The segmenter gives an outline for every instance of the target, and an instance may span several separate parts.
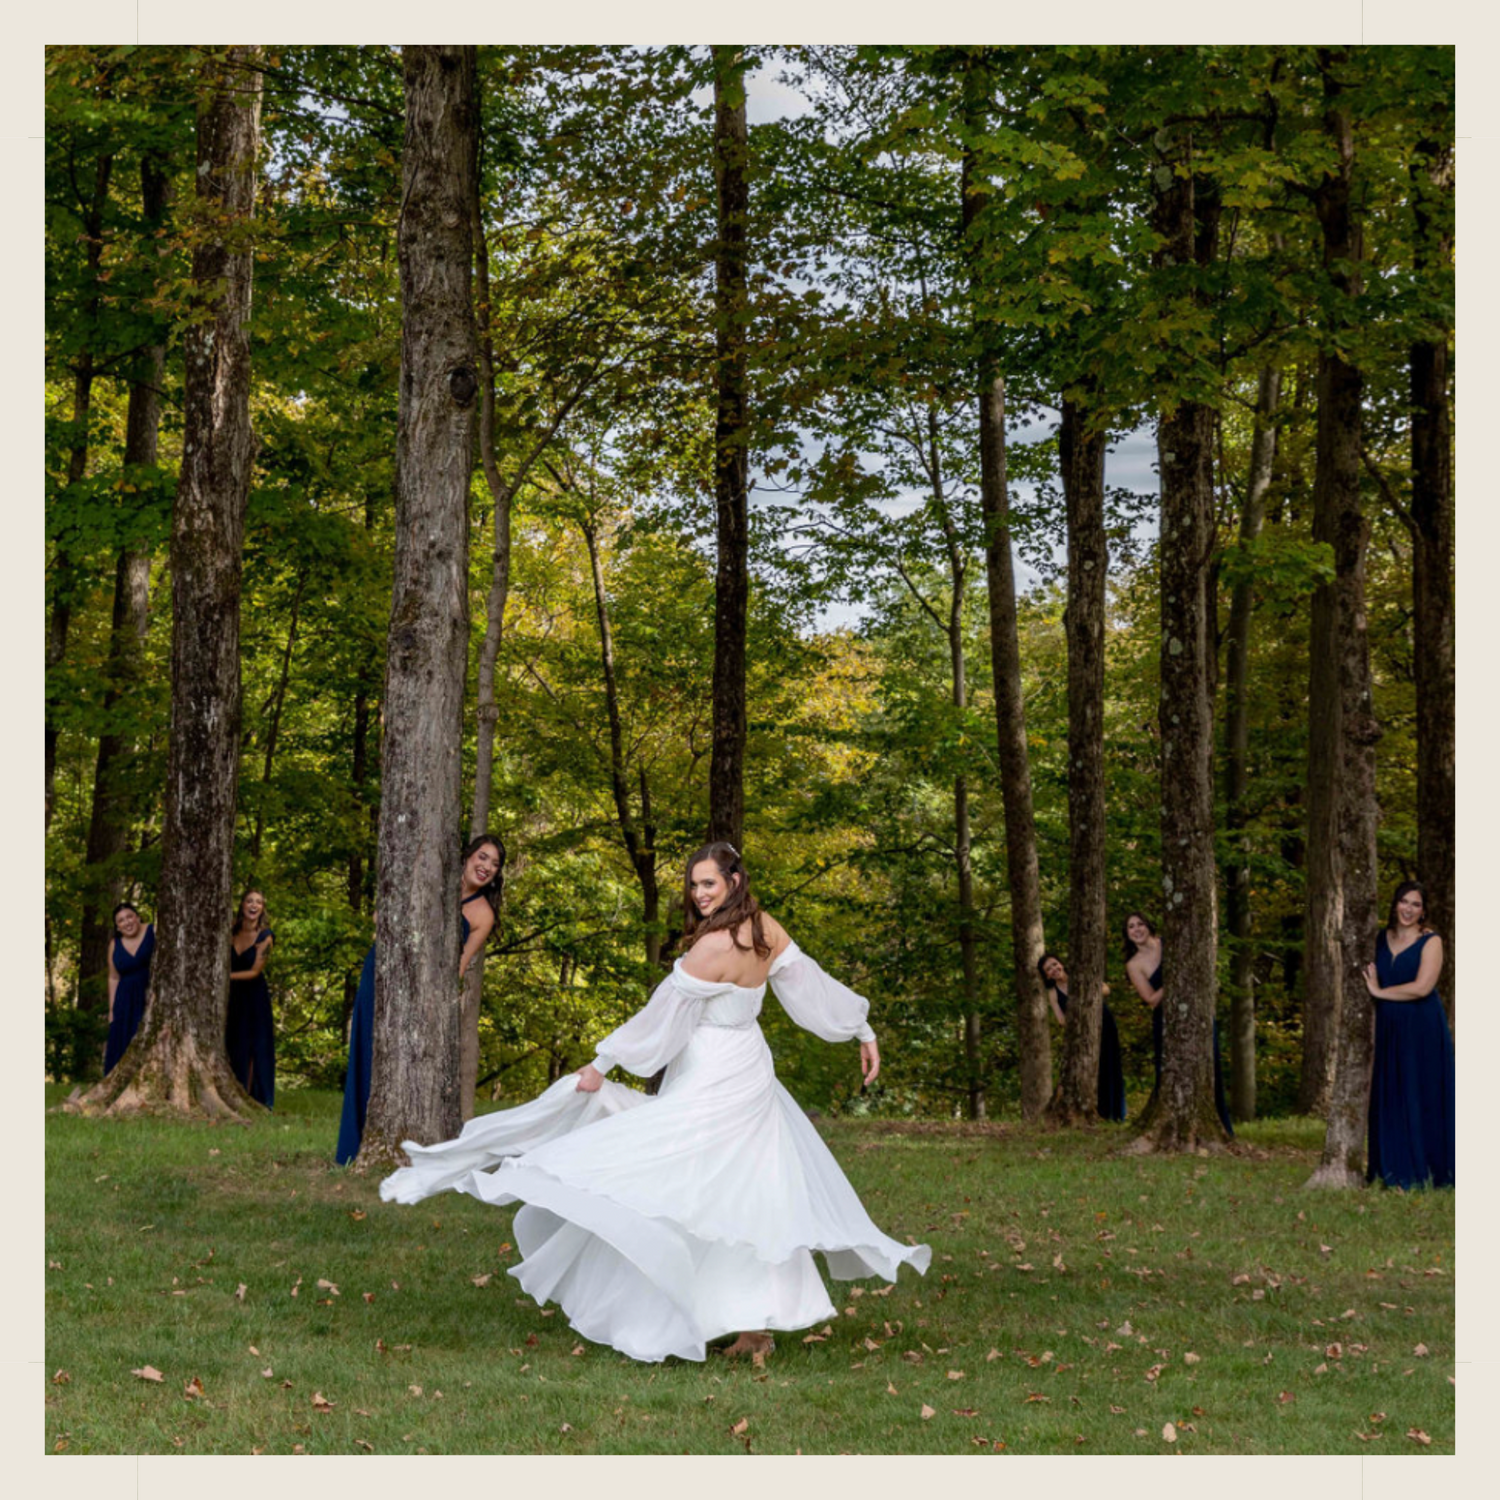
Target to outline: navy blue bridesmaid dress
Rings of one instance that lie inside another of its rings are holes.
[[[148,924],[135,953],[129,953],[117,933],[113,947],[113,962],[118,978],[106,1043],[104,1069],[106,1074],[112,1070],[126,1051],[138,1028],[144,1013],[148,989],[150,964],[155,942],[154,924]]]
[[[1223,1078],[1219,1025],[1216,1016],[1213,1021],[1212,1036],[1214,1093],[1216,1110],[1228,1135],[1234,1135]],[[1163,1037],[1164,1019],[1161,1002],[1152,1008],[1153,1049],[1156,1081],[1159,1085],[1163,1059]],[[1163,964],[1159,964],[1148,981],[1153,989],[1161,989],[1164,970]]]
[[[365,957],[351,1018],[349,1051],[340,1128],[336,1152],[336,1162],[342,1166],[352,1162],[358,1153],[362,1138],[371,1084],[374,1014],[376,945],[372,944]],[[470,935],[470,924],[461,911],[461,949]],[[484,892],[476,892],[463,905],[484,897]]]
[[[1116,1021],[1106,1001],[1103,1006],[1100,1039],[1100,1055],[1097,1085],[1097,1111],[1105,1120],[1122,1121],[1126,1118],[1126,1103],[1122,1050]],[[1066,1014],[1068,1003],[1068,994],[1058,987],[1056,993],[1060,1009]]]
[[[1452,1036],[1437,990],[1420,1000],[1403,1001],[1375,999],[1376,1025],[1369,1114],[1367,1179],[1408,1190],[1424,1186],[1453,1187],[1455,1180],[1455,1054]],[[1419,974],[1421,950],[1432,935],[1425,933],[1393,957],[1382,929],[1376,944],[1377,981],[1381,989],[1413,984]]]
[[[232,1071],[251,1097],[269,1108],[273,1107],[275,1079],[275,1029],[267,981],[262,973],[249,980],[231,981],[226,1020],[225,1044]],[[274,936],[266,929],[258,934],[253,944],[242,953],[236,951],[231,943],[231,971],[244,971],[253,967],[261,945]]]

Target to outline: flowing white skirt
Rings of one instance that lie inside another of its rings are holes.
[[[513,1230],[524,1260],[509,1272],[539,1302],[556,1300],[577,1332],[639,1360],[704,1359],[707,1340],[741,1329],[797,1329],[833,1317],[835,1310],[811,1254],[820,1251],[833,1278],[895,1277],[903,1260],[925,1273],[931,1254],[926,1245],[902,1245],[875,1227],[826,1145],[774,1074],[771,1057],[757,1024],[729,1028],[701,1024],[672,1063],[655,1099],[607,1080],[596,1094],[579,1093],[570,1074],[527,1105],[471,1120],[457,1139],[427,1148],[404,1142],[412,1163],[381,1183],[382,1198],[410,1204],[449,1187],[498,1205],[522,1201]]]

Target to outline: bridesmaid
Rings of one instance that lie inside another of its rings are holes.
[[[1099,1071],[1097,1085],[1097,1111],[1105,1120],[1122,1121],[1126,1118],[1126,1103],[1122,1053],[1116,1020],[1106,1002],[1103,1007],[1100,1037]],[[1064,1025],[1068,1001],[1068,976],[1062,963],[1055,955],[1048,953],[1039,961],[1038,968],[1049,994],[1049,1000],[1054,1017],[1060,1026]],[[1103,984],[1103,995],[1110,993],[1108,984]]]
[[[108,978],[109,1022],[104,1061],[104,1073],[109,1073],[124,1054],[139,1027],[146,1004],[150,964],[155,942],[154,924],[144,924],[137,908],[130,902],[121,902],[114,910],[113,917],[117,935],[111,947]]]
[[[1376,936],[1375,962],[1365,968],[1365,980],[1377,1010],[1368,1130],[1368,1181],[1379,1179],[1388,1187],[1410,1189],[1426,1186],[1453,1187],[1455,1179],[1455,1053],[1451,1033],[1436,986],[1443,962],[1442,939],[1425,923],[1425,894],[1419,882],[1400,883],[1394,894],[1387,927]]]
[[[1139,913],[1132,912],[1126,919],[1123,936],[1123,951],[1126,963],[1126,972],[1138,994],[1151,1009],[1155,1081],[1159,1086],[1163,1057],[1164,1016],[1161,1007],[1163,988],[1163,965],[1162,942],[1153,925]],[[1226,1132],[1232,1137],[1234,1132],[1224,1087],[1218,1021],[1215,1015],[1212,1030],[1213,1067],[1215,1106]]]
[[[347,1165],[359,1154],[371,1084],[375,998],[376,946],[373,942],[365,957],[351,1020],[343,1108],[336,1152],[337,1164]],[[489,834],[477,836],[464,847],[461,892],[461,951],[458,970],[460,980],[492,931],[497,915],[504,850],[498,838]]]
[[[275,1079],[275,1028],[268,987],[262,972],[274,940],[269,924],[264,895],[255,888],[245,891],[231,932],[230,989],[226,1019],[225,1043],[232,1071],[250,1096],[268,1108],[273,1107]]]

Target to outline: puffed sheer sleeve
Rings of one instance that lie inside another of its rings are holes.
[[[717,987],[695,983],[689,975],[685,984],[675,969],[656,989],[647,1005],[600,1042],[592,1065],[604,1074],[617,1064],[635,1075],[649,1078],[682,1050],[699,1022],[705,1001],[715,993]]]
[[[768,978],[778,1000],[796,1024],[829,1042],[839,1042],[857,1038],[862,1042],[875,1041],[875,1035],[868,1023],[869,1002],[827,973],[793,942],[772,963]]]

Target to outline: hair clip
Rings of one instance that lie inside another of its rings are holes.
[[[739,852],[734,846],[726,841],[722,841],[724,845],[735,859],[741,859],[742,857]]]

